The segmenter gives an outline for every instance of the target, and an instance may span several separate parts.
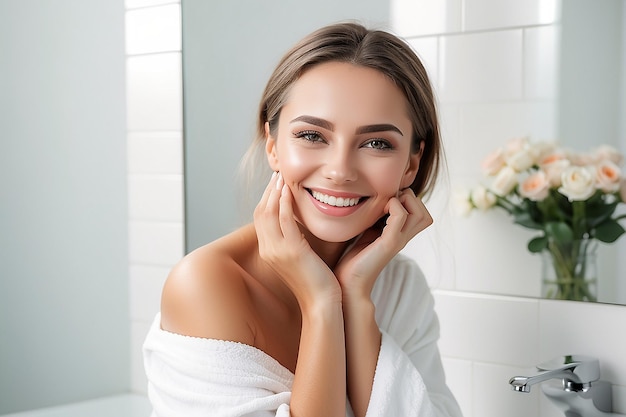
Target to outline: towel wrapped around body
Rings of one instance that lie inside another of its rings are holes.
[[[152,417],[194,417],[199,416],[234,417],[290,417],[289,406],[294,375],[273,358],[257,348],[242,343],[178,335],[160,329],[160,314],[156,315],[144,344],[144,364],[149,383],[148,393],[153,409]],[[415,262],[400,254],[395,257],[381,273],[371,294],[376,308],[376,319],[382,334],[382,338],[370,400],[366,417],[461,417],[460,409],[446,384],[437,345],[439,326],[434,310],[434,301],[423,275]],[[346,416],[354,416],[348,404]]]

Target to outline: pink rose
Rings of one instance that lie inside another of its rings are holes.
[[[542,167],[551,186],[554,187],[558,187],[562,185],[562,175],[565,170],[570,166],[569,160],[563,159],[549,164]]]
[[[550,189],[550,184],[546,175],[543,171],[537,171],[529,176],[520,184],[518,188],[520,195],[534,201],[541,201],[547,197]]]
[[[500,170],[505,164],[504,154],[502,149],[500,148],[487,155],[482,161],[481,164],[481,170],[485,175],[490,176],[497,174]]]
[[[620,188],[620,182],[622,177],[620,168],[613,162],[607,159],[596,165],[596,187],[606,193],[610,193],[617,192]]]
[[[593,156],[598,162],[608,160],[612,162],[617,165],[622,164],[624,158],[622,154],[615,148],[609,145],[602,145],[597,148],[593,151]]]
[[[520,137],[514,138],[509,140],[506,144],[505,154],[510,155],[518,152],[523,149],[527,149],[529,145],[529,141],[528,137]]]

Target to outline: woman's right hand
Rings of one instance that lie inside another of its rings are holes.
[[[254,212],[254,223],[257,235],[260,256],[276,273],[295,295],[301,308],[314,305],[317,301],[328,302],[341,302],[341,288],[331,269],[325,263],[312,249],[300,230],[295,218],[293,210],[293,196],[289,187],[285,184],[280,173],[274,173],[263,195]]]

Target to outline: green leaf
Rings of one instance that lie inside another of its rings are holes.
[[[616,221],[612,219],[609,219],[596,227],[594,237],[599,240],[606,243],[612,243],[616,241],[621,235],[625,233],[625,229]]]
[[[530,240],[528,244],[528,250],[532,253],[538,253],[544,250],[548,247],[548,240],[547,236],[540,236],[542,237],[537,237]]]
[[[588,204],[586,211],[586,215],[588,219],[588,223],[590,227],[594,227],[602,223],[611,216],[614,212],[620,201],[614,201],[613,203],[607,203],[601,202],[597,204]]]
[[[574,239],[574,235],[573,231],[569,225],[563,222],[548,222],[545,227],[546,234],[552,237],[555,241],[560,242],[566,242],[570,241]]]

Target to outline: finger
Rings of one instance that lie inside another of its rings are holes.
[[[254,215],[255,226],[260,243],[268,245],[272,245],[279,241],[282,237],[282,232],[280,227],[278,218],[279,214],[279,204],[280,192],[277,188],[281,186],[283,181],[279,172],[273,175],[265,191],[263,196],[256,209]]]
[[[279,200],[282,188],[284,181],[281,173],[278,172],[275,179],[271,181],[267,188],[268,196],[265,207],[265,211],[270,213],[273,217],[277,215],[275,214],[279,207]]]
[[[407,219],[410,214],[402,204],[399,198],[394,197],[390,199],[386,206],[385,210],[388,214],[385,227],[383,229],[383,234],[388,233],[399,234],[402,230]]]
[[[255,209],[255,213],[266,206],[268,200],[271,193],[272,189],[274,189],[276,185],[277,177],[278,173],[277,172],[273,172],[269,181]]]
[[[401,203],[405,208],[409,214],[404,229],[408,232],[418,233],[433,223],[432,217],[421,199],[415,196],[411,190],[403,192],[399,199]]]
[[[282,185],[279,203],[279,215],[278,217],[281,230],[283,235],[288,241],[295,242],[303,236],[295,220],[295,217],[293,209],[293,195],[287,184]]]

